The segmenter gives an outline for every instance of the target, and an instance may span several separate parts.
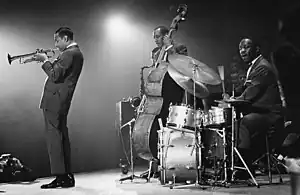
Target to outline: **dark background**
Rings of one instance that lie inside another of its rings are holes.
[[[46,77],[39,64],[33,63],[21,65],[14,61],[10,67],[7,61],[7,54],[16,55],[34,52],[36,48],[53,48],[53,34],[58,27],[65,24],[75,31],[75,38],[83,51],[85,59],[84,68],[75,93],[69,116],[69,125],[72,148],[73,167],[75,172],[86,172],[114,168],[118,166],[120,156],[122,152],[115,123],[116,117],[116,103],[123,98],[138,95],[140,78],[140,67],[150,64],[150,52],[155,45],[152,39],[152,29],[159,25],[170,25],[179,4],[184,3],[188,5],[188,14],[187,21],[180,24],[179,29],[175,36],[176,40],[187,45],[189,51],[189,55],[203,62],[216,70],[216,65],[225,65],[225,72],[230,72],[230,64],[238,53],[238,43],[244,36],[251,36],[260,41],[263,51],[266,55],[275,48],[278,40],[277,25],[277,19],[295,5],[296,1],[246,0],[201,0],[119,0],[93,1],[89,0],[79,1],[26,1],[2,0],[0,10],[0,153],[12,153],[41,176],[46,176],[50,174],[47,151],[43,134],[43,123],[42,114],[38,107],[44,82]],[[125,26],[109,24],[110,18],[121,14],[126,22]]]

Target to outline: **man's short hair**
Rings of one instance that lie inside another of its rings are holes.
[[[257,41],[260,39],[256,38],[249,36],[248,36],[243,38],[242,38],[239,44],[243,41],[243,40],[248,39],[252,42],[253,47],[260,50],[261,48],[261,44]]]
[[[165,26],[159,26],[155,28],[154,31],[159,30],[160,32],[163,36],[169,33],[169,29]]]
[[[56,30],[55,34],[59,34],[57,35],[62,38],[65,36],[67,36],[69,40],[73,40],[73,31],[68,27],[61,27],[57,30]]]

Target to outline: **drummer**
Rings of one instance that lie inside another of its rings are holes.
[[[283,127],[284,121],[282,113],[282,104],[277,84],[277,79],[270,63],[262,56],[259,45],[255,43],[252,39],[244,38],[239,42],[239,53],[242,60],[248,65],[248,69],[244,86],[244,91],[240,96],[235,98],[237,100],[244,100],[250,103],[250,105],[240,111],[244,114],[240,122],[239,132],[238,149],[249,168],[252,173],[254,172],[252,165],[251,167],[252,162],[258,153],[260,147],[265,151],[265,147],[263,143],[266,132],[274,125],[281,127]],[[247,179],[251,176],[247,172],[238,170],[238,171],[234,173],[236,179]],[[241,162],[238,163],[242,166]],[[225,99],[229,97],[225,96]]]

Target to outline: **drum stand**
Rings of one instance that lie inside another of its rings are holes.
[[[237,132],[239,129],[239,121],[238,121],[240,118],[239,113],[236,112],[236,106],[231,104],[232,110],[232,116],[231,141],[231,165],[230,169],[231,173],[231,177],[230,182],[227,177],[226,179],[226,183],[230,185],[230,183],[236,183],[234,179],[234,175],[233,173],[235,169],[246,170],[249,174],[254,183],[257,187],[258,188],[260,187],[253,175],[249,169],[247,165],[237,148],[238,133]],[[235,162],[234,155],[235,153],[241,161],[243,163],[244,167],[235,166]],[[236,130],[235,127],[235,121],[237,125],[236,126]],[[228,185],[227,187],[229,187]]]
[[[224,173],[224,180],[222,181],[215,180],[212,184],[212,186],[216,186],[227,187],[228,174],[227,172],[228,166],[228,160],[227,147],[227,143],[226,136],[227,138],[226,128],[224,127],[223,126],[222,130],[216,129],[210,129],[217,132],[218,136],[222,137],[223,147],[224,152],[222,165],[221,165],[223,169]],[[219,176],[219,175],[215,173],[215,177]],[[213,168],[216,169],[216,167]],[[214,163],[215,165],[215,162]]]
[[[131,180],[131,183],[135,178],[142,179],[146,179],[147,181],[147,178],[145,178],[138,176],[134,175],[134,168],[133,151],[133,142],[132,131],[132,127],[131,123],[135,121],[134,117],[132,120],[121,126],[121,129],[126,126],[129,125],[129,131],[130,143],[130,147],[131,163],[131,175],[123,178],[119,179],[120,182],[127,180]]]
[[[196,182],[193,184],[187,184],[179,185],[175,185],[175,181],[176,177],[174,175],[173,178],[173,182],[169,185],[170,189],[186,187],[192,186],[199,187],[202,189],[206,189],[208,185],[204,186],[203,183],[200,171],[201,167],[200,163],[199,162],[199,158],[201,155],[201,145],[199,144],[199,140],[201,140],[200,128],[197,128],[196,123],[196,91],[195,74],[197,66],[196,64],[193,64],[193,97],[194,115],[194,142],[191,154],[192,156],[193,151],[196,150],[195,160],[196,164]],[[203,128],[203,124],[201,128],[202,130]],[[200,155],[199,153],[200,150]]]

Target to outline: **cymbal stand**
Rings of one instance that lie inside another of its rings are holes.
[[[133,145],[132,128],[132,122],[136,121],[135,120],[134,118],[128,122],[120,127],[121,129],[126,126],[129,125],[129,131],[130,147],[131,163],[131,175],[123,178],[119,179],[120,182],[127,180],[131,180],[131,183],[135,178],[142,179],[146,179],[147,181],[147,178],[145,178],[134,175],[134,170],[133,149]]]
[[[196,151],[195,159],[196,165],[196,181],[194,184],[176,185],[175,184],[175,177],[173,177],[173,182],[170,186],[170,189],[177,188],[187,187],[192,186],[197,186],[203,189],[206,189],[206,187],[201,184],[202,180],[201,179],[201,171],[200,173],[201,166],[199,162],[199,161],[201,154],[201,145],[199,144],[199,140],[201,140],[200,128],[198,128],[197,129],[196,122],[196,91],[195,74],[197,66],[196,64],[193,64],[193,95],[194,117],[194,143],[191,154],[192,156],[194,148]],[[203,128],[203,124],[202,126],[201,128]],[[200,150],[200,155],[199,153]]]
[[[231,178],[230,182],[233,183],[234,181],[234,173],[233,175],[234,169],[238,169],[247,170],[247,171],[249,174],[254,183],[258,188],[260,187],[253,175],[249,169],[247,165],[237,148],[238,133],[236,133],[239,129],[239,121],[238,121],[240,118],[239,114],[236,109],[236,106],[232,105],[231,104],[232,112],[232,126],[231,131],[232,129],[231,136],[231,169],[230,167],[231,173]],[[244,167],[235,166],[235,163],[234,154],[238,154],[237,155],[242,162],[244,166]],[[235,121],[236,123],[236,130],[235,127]]]

